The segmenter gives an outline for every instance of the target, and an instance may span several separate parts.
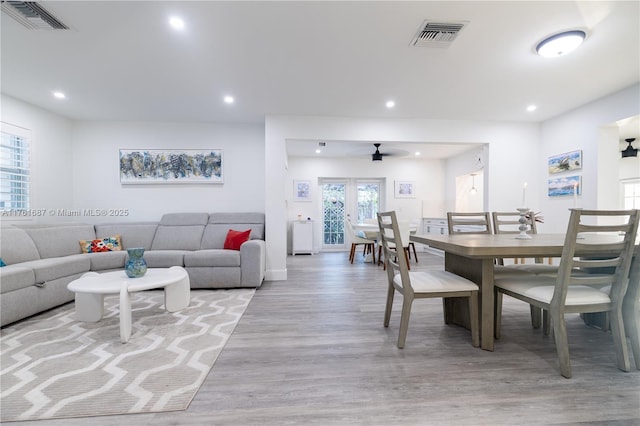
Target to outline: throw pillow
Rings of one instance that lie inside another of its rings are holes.
[[[2,260],[4,259],[0,258],[0,267],[2,267],[6,266],[6,263]]]
[[[90,240],[80,240],[79,242],[81,247],[82,253],[92,253],[101,252],[118,251],[122,250],[121,235],[116,235],[112,237],[105,237],[100,239]]]
[[[240,250],[240,246],[245,242],[249,240],[250,232],[251,234],[251,229],[244,231],[238,231],[229,229],[224,244],[224,249],[235,250]]]

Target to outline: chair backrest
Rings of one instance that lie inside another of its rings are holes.
[[[520,213],[516,211],[514,212],[492,212],[492,216],[493,230],[495,234],[519,234],[520,218]],[[529,232],[532,234],[537,234],[537,228],[535,223],[533,211],[530,211],[526,224],[529,225]],[[540,258],[536,258],[535,263],[542,263],[544,259]],[[497,259],[497,263],[500,265],[504,264],[503,259]]]
[[[492,218],[493,230],[495,234],[518,234],[520,225],[519,221],[520,217],[520,213],[516,211],[514,212],[492,212]],[[532,234],[537,234],[537,229],[535,221],[533,218],[533,212],[530,210],[526,224],[529,225],[531,235]]]
[[[377,214],[380,231],[380,243],[383,249],[384,256],[389,283],[393,284],[394,278],[396,274],[400,274],[403,288],[405,295],[414,293],[411,285],[405,250],[394,250],[393,247],[404,247],[410,241],[404,242],[395,211],[380,212]]]
[[[616,305],[621,308],[623,298],[627,288],[629,271],[633,255],[640,216],[640,210],[590,210],[572,209],[567,231],[552,302],[564,307],[567,291],[569,285],[577,285],[602,286],[611,285],[610,295],[612,306]],[[580,253],[579,257],[575,256],[576,250]]]
[[[345,219],[344,226],[345,231],[347,236],[348,236],[349,241],[353,241],[356,237],[354,228],[349,219]]]
[[[447,212],[447,218],[449,234],[463,233],[476,234],[492,234],[491,220],[489,212]]]

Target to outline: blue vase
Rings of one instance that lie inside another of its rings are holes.
[[[146,262],[143,257],[144,252],[144,248],[130,248],[126,250],[129,258],[125,266],[125,270],[126,274],[129,278],[136,278],[144,276],[147,270],[147,266]]]

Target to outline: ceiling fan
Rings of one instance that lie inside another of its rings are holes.
[[[385,156],[389,155],[391,154],[382,153],[379,151],[380,143],[374,143],[374,145],[376,148],[375,152],[372,155],[372,161],[382,161],[384,155]]]

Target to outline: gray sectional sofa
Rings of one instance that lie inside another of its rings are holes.
[[[170,213],[163,216],[159,222],[87,224],[17,225],[2,226],[0,230],[0,258],[8,265],[0,268],[0,325],[2,326],[73,300],[75,295],[67,290],[67,284],[88,271],[103,272],[124,269],[127,258],[126,248],[145,247],[144,257],[149,268],[163,268],[182,265],[188,272],[192,288],[211,288],[258,287],[263,283],[266,266],[264,213]],[[81,253],[80,240],[92,240],[119,235],[124,250],[93,253]],[[251,229],[250,240],[242,244],[239,251],[222,249],[229,229],[241,231]]]

